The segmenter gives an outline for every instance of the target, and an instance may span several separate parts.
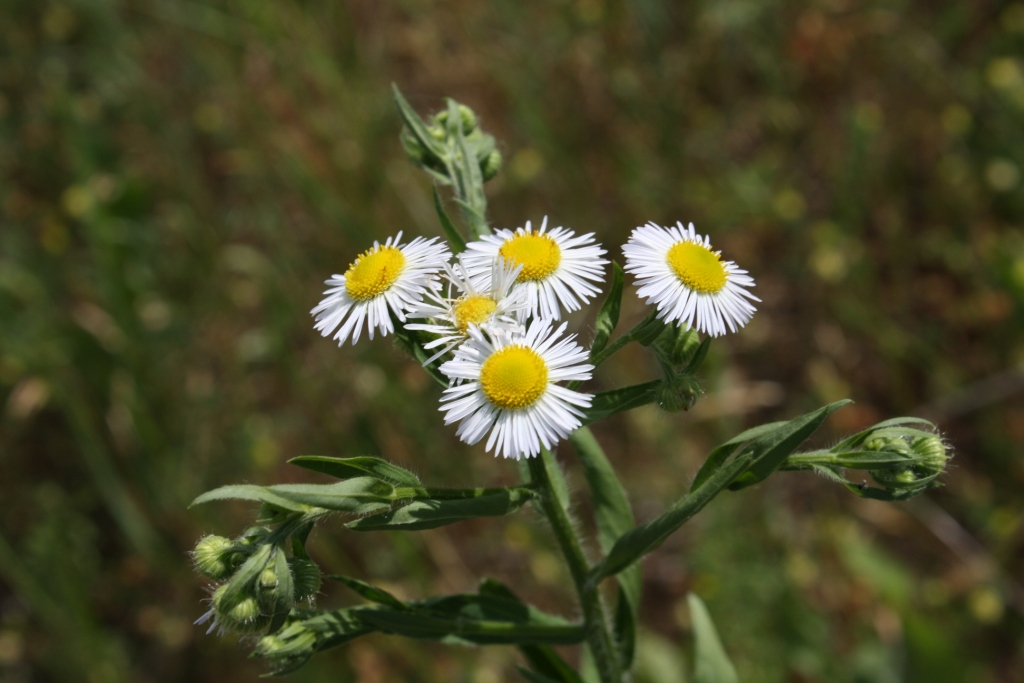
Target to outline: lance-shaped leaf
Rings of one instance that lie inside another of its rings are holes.
[[[395,489],[391,484],[371,477],[358,477],[326,485],[304,484],[284,484],[269,487],[272,492],[291,501],[305,505],[343,512],[364,512],[366,504],[390,503],[394,499]]]
[[[738,683],[737,675],[723,648],[711,618],[704,604],[697,595],[690,593],[687,597],[695,638],[695,669],[693,683]]]
[[[664,540],[698,512],[740,473],[748,467],[753,457],[749,453],[741,455],[719,468],[703,485],[680,500],[661,516],[629,531],[617,540],[605,559],[593,569],[591,580],[596,581],[623,571],[660,545]]]
[[[435,528],[474,518],[503,516],[514,512],[535,495],[527,489],[518,488],[504,490],[474,498],[460,499],[438,499],[416,500],[409,504],[384,513],[358,519],[347,524],[348,528],[360,531],[393,530],[422,530]]]
[[[585,628],[557,616],[548,614],[520,602],[492,595],[480,594],[466,594],[433,599],[413,604],[413,610],[400,610],[388,608],[373,608],[360,611],[359,618],[382,631],[419,639],[441,639],[480,644],[573,644],[581,642],[585,637]]]
[[[611,286],[596,319],[594,336],[590,352],[591,361],[606,347],[611,335],[616,328],[619,318],[623,286],[623,271],[619,264],[613,262]]]
[[[432,135],[424,122],[409,104],[400,91],[396,84],[392,84],[393,96],[401,117],[405,125],[423,148],[439,158],[443,158],[445,151],[443,144]]]
[[[658,390],[661,385],[661,380],[655,380],[647,383],[625,387],[596,394],[593,398],[590,407],[586,409],[582,424],[589,424],[606,418],[612,415],[651,403],[657,398]]]
[[[379,458],[368,456],[362,456],[347,458],[311,455],[305,455],[290,459],[289,463],[341,479],[370,476],[390,483],[396,486],[417,487],[421,485],[419,478],[409,471]]]
[[[810,413],[790,421],[769,434],[763,435],[747,446],[755,455],[751,466],[745,471],[730,485],[730,489],[737,490],[763,481],[780,467],[788,455],[794,452],[809,436],[815,432],[829,414],[852,401],[842,400],[830,404]]]
[[[308,511],[307,507],[299,503],[275,493],[266,487],[245,484],[224,486],[207,492],[195,498],[189,506],[193,506],[213,501],[224,500],[242,500],[260,502],[292,512],[302,513]]]
[[[342,583],[364,598],[372,602],[389,606],[398,609],[407,609],[406,604],[387,591],[355,578],[342,575],[326,575],[325,578]]]
[[[519,667],[520,672],[530,680],[545,680],[557,683],[584,683],[576,672],[555,650],[546,645],[528,644],[520,644],[519,648],[533,669],[532,671]],[[479,593],[517,602],[523,603],[510,588],[500,582],[490,578],[485,578],[480,584]],[[537,678],[530,679],[531,675]]]
[[[580,428],[569,437],[579,456],[591,491],[599,543],[603,551],[607,553],[618,539],[635,526],[635,521],[626,492],[594,435],[588,428]],[[620,647],[623,667],[628,670],[631,665],[635,649],[637,612],[642,594],[642,573],[639,565],[634,565],[617,576],[620,592],[616,607],[614,624],[616,639]]]
[[[778,468],[793,451],[818,428],[828,414],[847,404],[849,400],[843,400],[828,405],[787,422],[775,422],[748,429],[714,449],[699,470],[691,487],[691,491],[696,490],[708,479],[732,456],[737,453],[751,453],[754,461],[763,459],[756,473],[746,480],[750,483],[756,483],[752,478],[764,475],[759,481]]]
[[[462,235],[453,223],[445,210],[440,194],[435,186],[433,189],[434,206],[444,233],[448,240],[454,254],[462,253],[466,248],[466,241]]]

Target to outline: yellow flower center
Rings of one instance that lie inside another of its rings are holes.
[[[347,293],[351,298],[361,301],[369,300],[383,293],[391,287],[404,269],[406,258],[399,248],[387,246],[369,250],[358,256],[345,274],[345,285]]]
[[[559,266],[561,259],[561,250],[556,241],[546,234],[529,233],[517,235],[505,241],[498,252],[511,265],[522,265],[522,269],[517,278],[518,282],[529,281],[539,281],[549,276]]]
[[[509,346],[494,353],[483,363],[480,376],[481,387],[488,400],[496,407],[513,410],[526,408],[532,405],[545,393],[548,383],[548,369],[542,357],[532,349],[522,346]]]
[[[490,297],[483,295],[472,295],[458,299],[453,308],[455,323],[461,333],[466,335],[470,324],[479,325],[488,319],[497,307],[497,302]]]
[[[727,278],[726,270],[720,260],[720,256],[700,244],[687,241],[681,241],[672,246],[667,255],[667,263],[682,283],[692,290],[704,294],[709,294],[718,292],[725,286]]]

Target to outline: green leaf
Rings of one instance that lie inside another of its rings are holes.
[[[462,253],[466,248],[466,242],[463,236],[451,221],[444,208],[443,202],[436,186],[433,186],[433,192],[434,206],[442,227],[444,233],[448,240],[454,254]]]
[[[395,489],[391,484],[371,477],[358,477],[335,483],[326,485],[304,484],[286,484],[269,487],[275,494],[294,502],[315,507],[344,512],[362,512],[359,508],[368,503],[390,503],[394,497]]]
[[[396,84],[392,84],[393,96],[401,117],[406,127],[423,147],[437,157],[444,158],[445,150],[441,142],[432,136],[424,122],[406,100]]]
[[[585,410],[585,416],[582,421],[584,425],[604,419],[612,415],[651,403],[656,400],[661,383],[661,379],[642,384],[629,386],[596,394],[593,398],[590,407]]]
[[[746,430],[733,438],[713,449],[699,470],[691,486],[691,491],[695,491],[721,467],[737,449],[740,445],[752,441],[761,436],[768,434],[787,423],[783,421],[768,423]]]
[[[583,683],[574,669],[567,663],[551,648],[545,645],[521,644],[519,648],[533,669],[529,674],[539,676],[544,680],[554,681],[556,683]],[[478,590],[481,595],[486,595],[522,603],[512,590],[504,584],[491,578],[485,578],[481,583]],[[519,666],[521,672],[528,671]]]
[[[364,598],[372,602],[383,604],[398,609],[407,609],[406,604],[387,591],[355,578],[342,575],[332,574],[324,577],[344,584]]]
[[[681,499],[662,515],[640,526],[636,527],[620,537],[615,543],[605,559],[593,569],[591,579],[595,581],[621,572],[636,562],[644,555],[658,547],[664,540],[698,512],[739,474],[749,467],[753,456],[748,453],[741,455],[716,470],[700,487]]]
[[[303,513],[309,510],[306,506],[276,494],[266,487],[243,484],[220,487],[199,496],[191,503],[189,507],[209,502],[220,500],[243,500],[261,502],[292,512]]]
[[[696,490],[708,479],[735,453],[752,453],[754,462],[761,461],[754,472],[735,488],[740,488],[762,480],[782,465],[785,459],[807,438],[815,431],[829,414],[847,404],[850,400],[843,400],[828,405],[787,422],[773,422],[746,430],[714,449],[699,470],[691,487],[691,491]]]
[[[723,648],[711,618],[704,604],[697,595],[691,593],[687,596],[695,637],[695,668],[693,683],[739,683],[737,675]]]
[[[394,530],[418,530],[431,529],[474,518],[503,516],[514,512],[534,496],[528,489],[509,489],[496,493],[474,498],[442,500],[434,499],[416,500],[409,504],[384,513],[358,519],[347,524],[348,528],[359,531]]]
[[[612,262],[612,280],[609,290],[596,319],[594,336],[590,352],[591,361],[606,347],[611,335],[616,328],[619,318],[623,286],[623,271],[619,264]]]
[[[490,595],[466,594],[437,598],[412,604],[413,610],[374,608],[358,612],[361,619],[379,630],[412,638],[433,639],[448,639],[454,637],[459,640],[477,644],[573,644],[581,642],[585,637],[584,627],[554,615],[550,615],[517,601]]]
[[[795,451],[822,423],[828,415],[851,402],[847,400],[841,400],[830,404],[810,413],[790,421],[769,434],[763,435],[747,446],[755,455],[753,462],[749,468],[739,476],[730,486],[730,490],[737,490],[763,481],[782,465],[786,457]]]
[[[341,458],[326,456],[306,455],[289,459],[289,463],[314,471],[326,474],[341,479],[369,476],[389,482],[395,486],[416,487],[421,485],[420,479],[410,471],[390,463],[382,459],[370,456],[362,456],[347,458]]]
[[[634,528],[635,521],[626,492],[602,449],[590,430],[584,427],[577,430],[570,436],[570,440],[579,455],[591,493],[598,532],[598,541],[603,551],[607,553],[618,538]],[[642,573],[639,566],[633,566],[617,576],[620,590],[615,616],[616,641],[620,644],[623,667],[629,669],[634,655],[636,638],[636,616],[642,593]]]

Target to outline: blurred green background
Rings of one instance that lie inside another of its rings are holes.
[[[524,3],[220,0],[1,0],[0,25],[0,681],[249,681],[266,670],[243,643],[193,627],[210,589],[191,569],[187,553],[202,533],[239,534],[255,511],[241,503],[186,509],[193,496],[220,484],[312,480],[284,460],[298,454],[380,455],[414,470],[432,485],[495,485],[515,481],[515,467],[459,443],[434,410],[439,390],[387,340],[340,349],[314,332],[309,314],[328,278],[373,240],[397,233],[439,235],[427,179],[403,158],[389,84],[397,82],[421,114],[438,110],[449,95],[471,106],[501,143],[507,167],[488,187],[493,224],[510,228],[541,217],[598,236],[614,257],[633,226],[688,220],[755,277],[763,304],[749,327],[716,343],[702,373],[708,395],[690,412],[669,414],[652,407],[617,417],[597,430],[628,487],[639,519],[653,518],[685,489],[709,448],[748,425],[788,417],[846,395],[857,401],[829,420],[820,443],[892,415],[922,415],[938,421],[958,453],[941,489],[904,505],[864,501],[811,474],[780,474],[755,489],[723,496],[646,561],[640,682],[681,682],[691,635],[684,597],[691,589],[705,598],[744,682],[1024,681],[1024,370],[1024,3],[884,0],[732,0]],[[466,523],[430,532],[360,535],[328,522],[315,531],[310,550],[325,569],[375,581],[407,599],[471,589],[483,574],[505,580],[540,607],[574,614],[570,584],[538,515],[526,509],[511,518]],[[289,681],[515,681],[513,650],[466,649],[371,636],[320,656]],[[591,386],[607,388],[652,377],[657,367],[631,348],[602,369]],[[321,606],[349,604],[354,596],[328,584]],[[629,288],[623,324],[645,315]],[[574,483],[584,484],[570,448],[560,451]],[[588,340],[592,314],[572,321]]]

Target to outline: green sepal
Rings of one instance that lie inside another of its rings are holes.
[[[444,233],[455,255],[466,250],[466,240],[452,222],[445,209],[440,194],[434,185],[433,194],[434,206]]]
[[[705,337],[692,351],[692,355],[687,351],[677,354],[681,358],[685,358],[689,354],[689,360],[684,370],[685,373],[691,374],[696,373],[705,360],[711,344],[711,337]],[[673,354],[674,359],[677,353],[674,347]],[[692,333],[692,330],[687,331]]]
[[[309,484],[286,484],[267,487],[275,494],[300,504],[342,512],[365,513],[367,504],[389,503],[394,499],[395,489],[391,484],[372,477],[359,477],[325,485]]]
[[[420,479],[412,472],[380,458],[369,456],[361,456],[346,458],[312,455],[305,455],[289,459],[289,463],[310,470],[326,474],[341,479],[369,476],[388,482],[396,486],[417,487],[421,485]]]
[[[617,263],[613,262],[612,267],[612,278],[610,288],[598,314],[595,324],[595,330],[589,356],[592,361],[606,346],[618,323],[620,312],[624,278],[622,269]]]
[[[584,410],[585,415],[581,422],[585,425],[604,419],[618,413],[622,412],[654,402],[662,385],[662,380],[655,380],[644,384],[634,385],[600,393],[593,396],[590,407]]]
[[[724,650],[712,620],[703,602],[697,595],[690,593],[687,597],[695,639],[695,650],[693,683],[738,683],[738,678],[735,670]]]
[[[437,528],[473,518],[502,516],[513,513],[535,495],[527,489],[509,489],[480,497],[461,499],[439,499],[415,500],[407,505],[379,514],[354,520],[346,525],[350,529],[361,531],[394,530],[421,530]]]
[[[208,502],[222,500],[242,500],[259,502],[291,512],[302,513],[309,511],[307,507],[295,501],[272,492],[269,488],[255,485],[243,484],[225,486],[203,493],[191,502],[190,507]]]
[[[324,577],[342,583],[367,600],[376,603],[385,605],[397,609],[408,609],[407,605],[389,592],[385,590],[355,578],[342,575],[332,574]]]

